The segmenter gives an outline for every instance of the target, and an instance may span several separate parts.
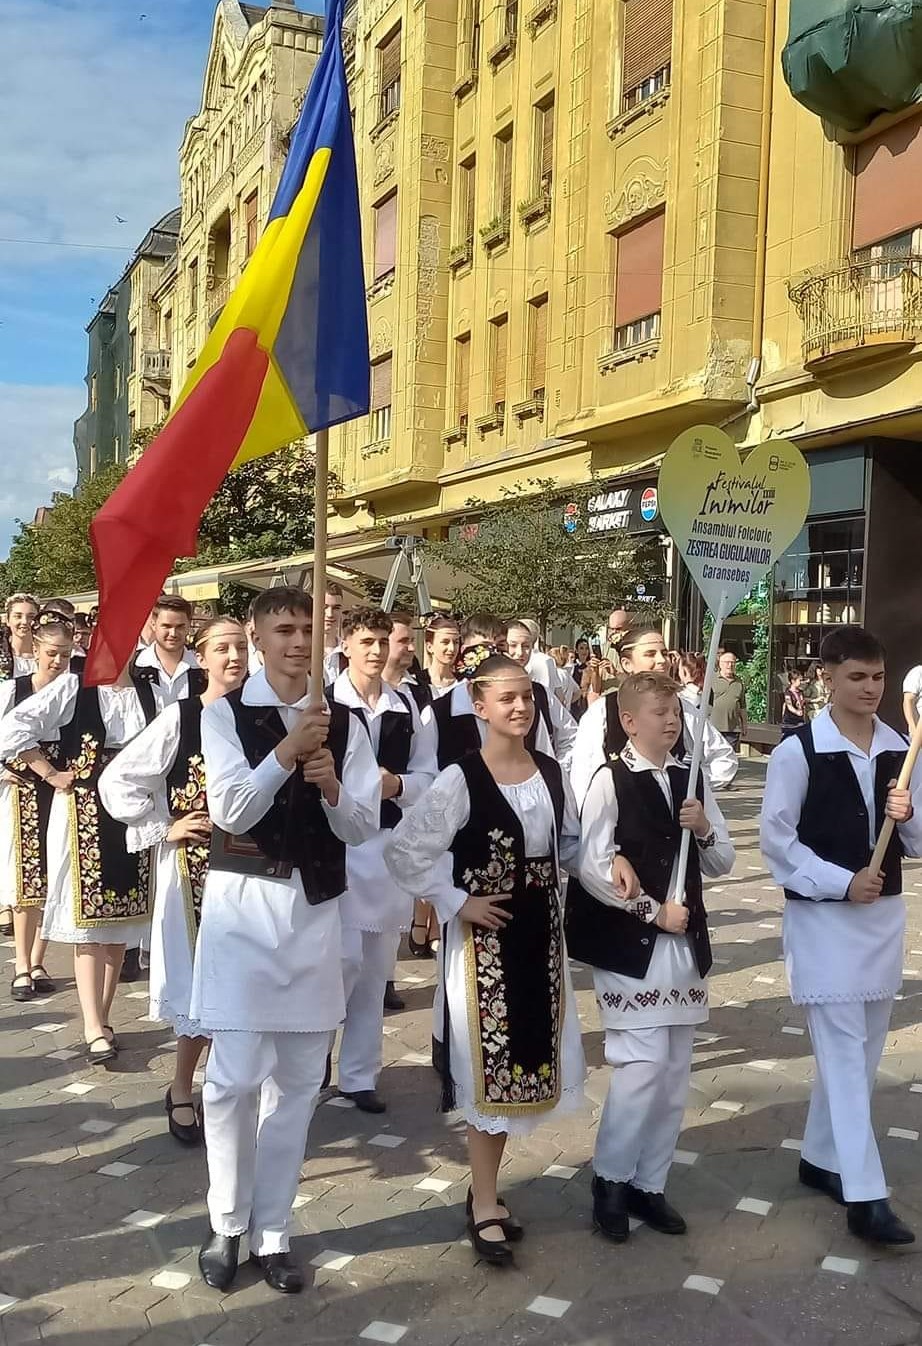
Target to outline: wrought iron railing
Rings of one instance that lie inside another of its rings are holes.
[[[913,254],[898,258],[847,260],[789,285],[790,297],[803,323],[803,359],[806,364],[849,349],[882,343],[887,339],[911,342],[922,338],[922,255]]]

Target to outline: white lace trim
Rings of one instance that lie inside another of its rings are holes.
[[[812,1005],[858,1003],[893,999],[899,993],[899,986],[894,988],[866,990],[857,988],[846,991],[816,991],[791,993],[792,1004],[805,1005]]]
[[[581,1110],[586,1104],[584,1088],[581,1083],[562,1090],[560,1098],[553,1108],[546,1111],[526,1114],[521,1116],[503,1117],[485,1116],[463,1094],[457,1087],[457,1109],[464,1121],[478,1130],[487,1134],[527,1135],[546,1122]]]
[[[197,1020],[174,1011],[168,1001],[151,999],[149,1006],[149,1015],[153,1019],[170,1023],[176,1036],[192,1038],[210,1036]]]

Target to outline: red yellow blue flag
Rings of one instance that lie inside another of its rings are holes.
[[[164,428],[94,518],[90,531],[99,588],[99,615],[85,674],[88,685],[113,681],[131,657],[140,630],[177,557],[194,554],[202,512],[230,469],[307,435],[367,413],[369,401],[369,353],[355,156],[341,41],[344,0],[327,0],[325,38],[291,142],[267,225],[241,277],[202,348]]]

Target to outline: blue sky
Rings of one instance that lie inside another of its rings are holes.
[[[0,210],[0,557],[6,556],[17,518],[29,519],[54,490],[70,490],[75,474],[71,424],[85,406],[86,325],[107,288],[115,281],[150,225],[178,202],[178,150],[186,118],[197,113],[216,5],[210,0],[31,0],[4,9],[4,48],[11,55],[0,83],[0,124],[4,129]],[[320,4],[302,1],[301,8],[319,10]]]

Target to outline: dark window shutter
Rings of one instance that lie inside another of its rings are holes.
[[[553,171],[553,163],[555,106],[552,100],[541,109],[541,132],[539,186],[540,190],[547,190],[551,182]]]
[[[856,146],[854,166],[853,248],[859,249],[913,229],[922,224],[922,119],[916,118],[894,126]]]
[[[395,270],[396,264],[397,210],[397,194],[394,193],[374,209],[375,232],[374,243],[374,279],[377,280]]]
[[[492,401],[495,406],[506,401],[508,340],[508,316],[505,315],[492,323]]]
[[[546,383],[548,325],[548,296],[544,295],[530,304],[531,336],[530,346],[529,395],[534,396],[545,389]]]
[[[401,51],[401,35],[399,29],[379,47],[380,87],[382,91],[387,89],[398,81],[400,77]]]
[[[468,416],[469,404],[470,366],[471,338],[469,332],[456,339],[455,347],[455,404],[454,413],[457,423]]]
[[[661,308],[665,213],[661,211],[617,236],[616,290],[615,295],[615,328],[621,327],[658,312]]]
[[[623,0],[622,59],[622,92],[626,94],[670,64],[672,31],[672,0]]]
[[[370,410],[373,412],[392,405],[392,356],[388,355],[371,365],[372,378],[371,399]]]

